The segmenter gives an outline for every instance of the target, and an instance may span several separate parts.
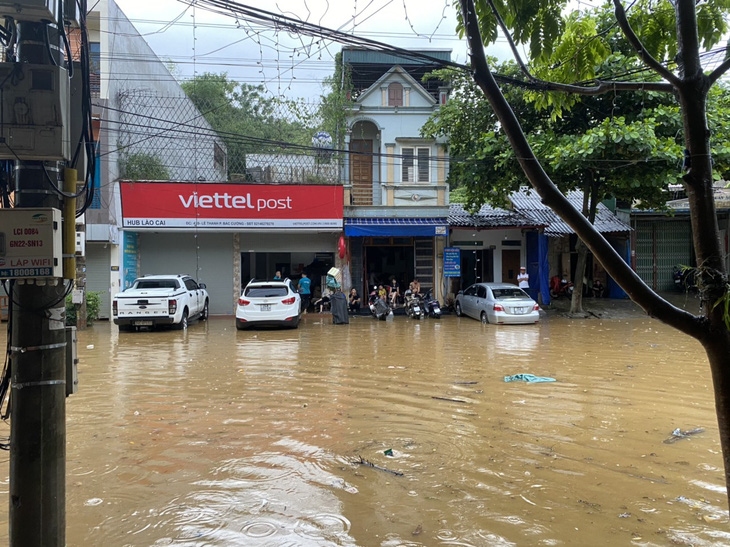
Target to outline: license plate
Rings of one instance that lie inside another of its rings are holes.
[[[139,321],[135,321],[134,324],[136,326],[152,326],[154,322],[146,320],[141,320]]]
[[[517,314],[524,314],[525,312],[525,308],[515,308],[516,315]]]
[[[269,304],[262,304],[261,307],[260,311],[271,311],[271,305]]]

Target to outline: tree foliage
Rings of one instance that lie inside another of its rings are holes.
[[[254,153],[268,153],[278,151],[284,146],[290,144],[302,146],[310,146],[313,132],[309,122],[310,112],[297,101],[275,97],[266,97],[264,86],[255,86],[231,81],[226,74],[206,73],[181,84],[185,92],[208,122],[226,144],[229,161],[230,170],[237,172],[245,171],[245,154]]]
[[[86,307],[86,320],[88,326],[92,326],[94,322],[98,319],[101,306],[101,292],[95,291],[85,291]],[[76,326],[78,319],[78,309],[80,305],[73,303],[71,293],[65,297],[66,325],[71,326]]]
[[[333,138],[335,148],[340,149],[344,148],[344,140],[346,132],[346,122],[352,108],[353,103],[351,95],[352,86],[350,72],[344,65],[342,61],[342,53],[338,52],[335,58],[335,70],[332,76],[325,78],[324,83],[326,93],[321,96],[319,115],[321,130],[328,132]]]
[[[667,185],[680,184],[683,171],[682,119],[674,97],[655,92],[577,97],[574,105],[557,117],[534,103],[537,92],[511,86],[504,89],[505,96],[522,122],[531,145],[550,177],[563,191],[580,190],[594,193],[599,201],[609,197],[644,208],[661,209],[665,207]],[[431,76],[448,80],[452,87],[451,98],[424,125],[422,132],[431,138],[445,137],[450,144],[450,165],[449,180],[452,190],[459,189],[470,209],[477,210],[484,202],[499,206],[506,206],[508,194],[528,182],[503,133],[498,119],[471,77],[461,71],[446,68]],[[716,116],[713,120],[713,147],[717,179],[730,170],[730,126],[728,122],[730,93],[725,87],[713,89],[709,103]],[[512,62],[495,67],[497,73],[516,78],[520,70]],[[626,59],[614,57],[608,61],[613,69],[619,66],[626,70]]]
[[[162,160],[154,155],[143,153],[135,153],[131,154],[124,154],[121,159],[121,170],[122,178],[130,180],[169,180],[170,176],[169,171]]]

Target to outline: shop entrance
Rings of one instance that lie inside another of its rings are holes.
[[[461,285],[460,289],[464,289],[469,286],[475,283],[490,282],[494,281],[494,270],[493,249],[461,249]]]
[[[413,278],[415,264],[413,238],[394,238],[372,238],[364,248],[364,279],[368,285],[364,289],[363,294],[369,294],[374,285],[388,285],[392,277],[395,277],[403,292]]]
[[[334,253],[292,252],[241,252],[241,285],[242,289],[252,279],[272,279],[277,271],[281,272],[283,278],[289,278],[296,283],[304,270],[312,281],[312,295],[318,294],[315,291],[320,289],[325,280],[327,272],[334,264]]]

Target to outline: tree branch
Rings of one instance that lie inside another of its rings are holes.
[[[528,68],[522,59],[510,32],[494,4],[493,0],[487,0],[489,6],[496,20],[507,40],[514,57],[524,75],[530,80],[534,82],[539,81],[530,72]]]
[[[519,66],[521,71],[530,82],[523,82],[523,87],[543,91],[556,91],[590,96],[603,94],[612,91],[634,91],[641,90],[665,92],[674,92],[674,87],[670,84],[663,82],[648,82],[644,83],[632,82],[615,82],[596,80],[596,86],[586,87],[543,80],[535,77],[524,62],[504,21],[492,0],[486,0],[498,24],[506,38],[515,59]],[[506,83],[515,83],[520,81],[515,79],[510,82],[505,79],[500,80]],[[494,76],[498,81],[502,78]]]
[[[543,203],[557,213],[577,234],[599,260],[607,271],[636,303],[650,315],[698,339],[703,339],[707,334],[701,319],[672,305],[649,288],[586,218],[572,206],[551,180],[536,158],[514,113],[504,97],[489,69],[480,34],[473,0],[460,0],[464,24],[471,55],[474,79],[484,93],[496,115],[528,180],[542,198]]]
[[[730,58],[728,58],[711,72],[707,77],[708,81],[708,85],[711,86],[730,69]]]
[[[505,84],[515,85],[523,88],[538,91],[556,91],[581,95],[586,96],[594,96],[616,91],[651,91],[667,93],[674,93],[675,89],[672,84],[665,82],[621,82],[597,80],[595,85],[587,87],[571,84],[564,84],[542,80],[532,77],[530,81],[525,81],[510,77],[497,74],[493,74],[495,80]]]
[[[666,80],[675,86],[679,85],[680,81],[676,76],[650,54],[645,48],[633,30],[626,16],[626,13],[620,1],[621,0],[613,0],[616,19],[625,36],[645,64],[651,68]]]

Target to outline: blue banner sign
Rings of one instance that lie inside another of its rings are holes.
[[[139,263],[138,252],[138,235],[134,232],[124,231],[124,237],[123,260],[123,277],[122,281],[124,285],[123,288],[125,289],[130,287],[138,276],[138,267]]]
[[[461,277],[460,260],[460,248],[453,247],[451,248],[445,248],[443,256],[444,264],[443,270],[445,277]]]

